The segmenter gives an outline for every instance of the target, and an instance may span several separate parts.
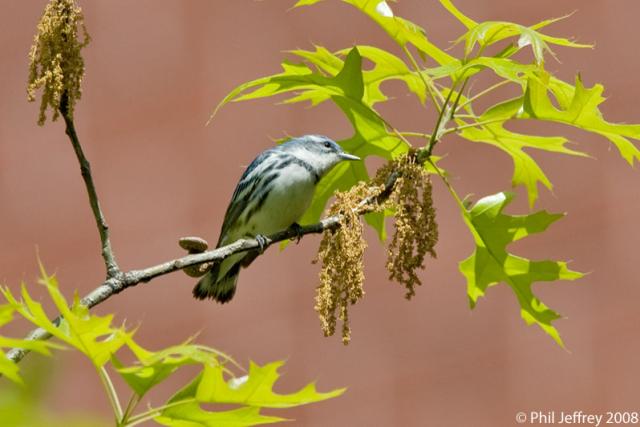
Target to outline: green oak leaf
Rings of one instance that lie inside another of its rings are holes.
[[[169,426],[229,426],[237,427],[273,423],[286,420],[282,418],[263,415],[260,412],[262,408],[287,408],[321,401],[341,395],[346,389],[340,389],[325,393],[317,392],[314,384],[309,384],[300,391],[290,394],[281,394],[273,392],[273,387],[279,378],[278,369],[284,362],[275,362],[262,366],[251,363],[248,375],[239,378],[233,377],[227,381],[224,376],[225,371],[222,365],[205,365],[204,370],[190,383],[172,397],[162,410],[160,416],[155,418],[158,423]],[[207,411],[200,406],[205,403],[228,404],[240,405],[235,409],[216,411]]]
[[[54,348],[60,348],[60,346],[49,342],[9,338],[10,337],[0,336],[0,375],[4,376],[9,379],[20,384],[24,384],[19,374],[19,366],[7,357],[3,350],[9,348],[19,348],[31,350],[49,356],[51,355],[49,349]],[[4,326],[12,321],[15,312],[18,307],[12,303],[0,305],[0,327]],[[1,290],[2,293],[9,292],[8,287]]]
[[[130,366],[124,366],[114,355],[112,362],[117,371],[133,391],[140,397],[144,396],[149,390],[166,379],[182,366],[191,365],[202,365],[224,363],[230,363],[241,369],[239,365],[229,356],[214,349],[201,345],[185,343],[163,349],[157,352],[153,352],[143,348],[128,335],[125,343],[138,359],[137,363]]]
[[[382,93],[380,86],[383,82],[393,80],[403,81],[409,90],[417,96],[423,104],[426,97],[424,82],[418,74],[411,71],[405,62],[395,55],[377,47],[364,45],[355,46],[362,57],[371,61],[374,65],[372,69],[362,71],[364,88],[363,103],[371,107],[377,103],[386,101],[388,97]],[[322,46],[315,46],[316,51],[309,51],[300,49],[289,52],[308,61],[314,65],[320,70],[330,75],[336,75],[344,66],[343,57],[349,53],[351,49],[345,49],[332,53]],[[293,98],[287,99],[287,103],[304,101],[308,100],[317,104],[319,97],[311,96],[305,92]],[[328,94],[325,99],[329,99]]]
[[[519,134],[505,129],[505,123],[512,119],[534,119],[561,123],[604,136],[616,146],[621,156],[631,165],[640,160],[640,151],[631,140],[640,140],[640,125],[611,123],[606,121],[598,107],[606,100],[602,97],[603,88],[600,84],[586,89],[579,75],[574,86],[553,77],[540,69],[528,73],[524,83],[524,95],[497,104],[487,109],[478,119],[478,123],[486,123],[476,127],[467,127],[459,131],[459,135],[468,140],[486,143],[496,146],[511,156],[514,163],[513,185],[524,185],[527,189],[530,206],[534,205],[538,195],[538,182],[552,191],[552,184],[539,166],[524,149],[535,149],[584,157],[588,154],[567,147],[567,139],[560,137],[545,137]],[[457,125],[467,125],[465,121],[457,120]]]
[[[551,76],[545,72],[539,70],[528,78],[524,95],[495,105],[483,113],[479,120],[506,121],[510,119],[533,119],[561,123],[603,136],[616,146],[621,156],[632,166],[640,159],[640,151],[631,140],[640,140],[640,124],[623,124],[611,123],[605,120],[598,106],[606,100],[602,95],[604,89],[602,85],[597,84],[590,88],[585,87],[580,76],[576,76],[576,85],[574,86]],[[551,97],[556,101],[556,107]]]
[[[448,11],[466,27],[469,29],[471,29],[478,25],[478,23],[465,15],[449,0],[440,0],[441,5]]]
[[[560,214],[552,214],[542,211],[527,215],[515,216],[504,214],[503,209],[513,200],[514,194],[504,192],[482,198],[470,209],[464,209],[464,218],[474,238],[476,247],[472,255],[460,263],[459,268],[467,280],[467,292],[472,309],[489,287],[502,283],[507,284],[515,294],[520,305],[522,318],[529,324],[536,324],[554,339],[559,345],[563,346],[559,333],[551,323],[562,316],[549,308],[533,294],[532,283],[540,281],[573,280],[580,278],[583,274],[568,269],[566,262],[552,261],[533,261],[511,254],[506,250],[509,244],[535,233],[543,232],[553,223],[564,216]]]
[[[287,421],[285,418],[261,415],[260,408],[254,407],[244,407],[237,409],[222,411],[207,411],[203,409],[195,402],[186,402],[172,408],[165,414],[153,419],[161,425],[173,427],[239,427],[260,425],[277,423]]]
[[[256,406],[245,406],[235,409],[216,411],[210,411],[203,409],[195,398],[198,386],[202,378],[200,373],[195,379],[169,399],[167,403],[161,411],[159,416],[153,419],[160,424],[172,427],[240,427],[275,423],[287,420],[279,417],[268,416],[260,414],[261,408]]]
[[[334,76],[338,74],[344,65],[344,61],[341,56],[331,52],[323,46],[314,45],[315,49],[314,51],[299,49],[292,50],[287,52],[297,56],[307,61],[317,67],[317,69],[325,73],[325,75]],[[345,54],[348,54],[348,49]]]
[[[435,79],[447,77],[451,77],[455,80],[459,80],[463,76],[468,78],[476,74],[485,69],[490,69],[499,77],[512,82],[517,83],[524,87],[527,81],[540,67],[532,64],[523,64],[511,59],[499,56],[489,57],[481,56],[469,60],[464,63],[458,62],[439,67],[428,69],[425,72]]]
[[[429,41],[423,28],[408,20],[395,15],[391,16],[386,16],[381,13],[378,6],[381,2],[380,0],[342,0],[355,7],[365,14],[375,22],[400,46],[404,48],[412,45],[420,52],[424,55],[430,57],[440,64],[445,64],[456,60],[455,58]]]
[[[30,295],[23,284],[21,293],[22,301],[18,301],[7,287],[2,289],[2,293],[7,301],[27,320],[38,327],[42,328],[61,341],[75,348],[87,356],[98,369],[110,360],[112,355],[125,344],[125,338],[128,334],[123,327],[119,328],[111,327],[113,315],[99,316],[91,314],[86,306],[81,305],[77,294],[71,308],[59,289],[58,283],[56,278],[47,274],[42,265],[40,265],[41,275],[41,283],[46,287],[49,294],[56,307],[63,318],[57,325],[49,319],[41,304],[35,301]]]
[[[377,103],[387,101],[388,97],[382,93],[380,87],[383,82],[394,80],[402,81],[410,92],[417,96],[421,103],[424,104],[426,99],[426,89],[424,83],[420,75],[410,70],[407,64],[397,56],[385,50],[373,46],[359,45],[357,47],[362,57],[371,61],[375,65],[372,69],[363,71],[363,77],[365,88],[365,95],[363,100],[367,105],[372,106]],[[338,53],[347,53],[343,50]]]
[[[531,156],[524,151],[525,148],[533,148],[546,151],[581,156],[588,156],[583,153],[566,147],[568,140],[562,137],[547,137],[521,134],[509,131],[500,124],[492,124],[477,128],[466,128],[459,135],[468,140],[487,143],[499,148],[511,156],[514,166],[514,171],[512,181],[513,186],[523,185],[527,190],[530,208],[534,206],[538,196],[538,182],[551,191],[553,186],[543,171]]]
[[[342,0],[343,2],[351,5],[361,11],[375,22],[400,46],[404,48],[413,45],[422,55],[430,57],[435,60],[438,64],[445,64],[455,61],[456,59],[429,41],[423,28],[408,20],[397,16],[392,11],[392,16],[387,16],[381,12],[380,5],[382,0]],[[322,0],[299,0],[293,7],[312,5]],[[387,3],[387,10],[391,9]]]
[[[604,89],[602,85],[597,84],[590,88],[585,88],[580,75],[576,77],[575,87],[551,78],[547,73],[539,72],[539,78],[529,78],[527,88],[522,104],[522,109],[518,111],[518,118],[531,118],[541,120],[552,121],[569,125],[604,136],[616,146],[621,156],[633,167],[635,161],[640,161],[640,151],[629,139],[640,140],[640,124],[618,124],[607,122],[598,107],[606,100],[602,95]],[[549,96],[549,90],[553,93],[558,101],[560,109],[554,106]]]
[[[219,365],[205,365],[200,383],[198,385],[195,397],[200,402],[238,404],[251,406],[275,408],[287,408],[324,400],[342,395],[346,389],[339,389],[325,393],[318,393],[313,382],[297,392],[289,394],[281,394],[273,392],[273,388],[280,375],[277,370],[285,363],[280,361],[261,366],[251,362],[248,375],[240,378],[236,378],[230,381],[225,381],[223,367]]]
[[[440,0],[441,4],[468,29],[467,33],[460,37],[456,43],[465,42],[465,57],[469,57],[477,44],[482,49],[508,38],[517,37],[517,49],[519,50],[530,45],[535,59],[538,64],[544,64],[544,53],[548,52],[554,56],[553,52],[549,46],[552,45],[575,48],[591,48],[592,45],[578,43],[569,39],[550,36],[536,31],[571,15],[567,15],[559,18],[546,20],[529,27],[514,23],[502,21],[488,21],[477,23],[463,14],[448,0]]]
[[[460,131],[459,135],[468,140],[490,144],[502,150],[511,156],[514,166],[514,172],[512,182],[513,186],[523,185],[527,190],[530,208],[534,206],[538,196],[538,182],[550,190],[554,188],[538,164],[524,149],[535,149],[544,151],[586,157],[585,153],[571,149],[566,146],[569,141],[563,137],[549,137],[520,134],[505,129],[504,122],[496,122],[477,127],[469,127]],[[478,120],[482,122],[503,117],[511,117],[515,114],[513,108],[519,109],[518,104],[508,102],[498,104],[488,109]],[[457,124],[464,124],[461,120]]]
[[[0,375],[2,375],[14,382],[22,384],[23,383],[22,379],[19,374],[19,369],[18,365],[11,360],[6,356],[4,352],[0,352]]]
[[[441,4],[468,29],[467,33],[460,38],[457,42],[465,41],[465,56],[469,56],[476,43],[482,48],[511,37],[519,37],[517,43],[518,49],[531,45],[537,64],[544,63],[544,52],[547,51],[553,54],[548,44],[576,48],[589,48],[593,46],[586,44],[580,44],[568,39],[550,36],[536,31],[561,20],[568,18],[571,14],[560,17],[542,21],[529,27],[513,23],[501,21],[490,21],[479,23],[464,14],[449,0],[440,0]]]
[[[303,100],[309,100],[314,106],[334,96],[348,97],[356,91],[364,91],[364,87],[358,87],[358,82],[354,80],[355,87],[346,87],[353,82],[348,81],[346,73],[338,78],[339,74],[329,77],[315,72],[305,64],[296,64],[286,61],[282,63],[283,72],[244,83],[233,89],[215,108],[209,120],[210,122],[222,107],[230,102],[235,102],[269,97],[292,92],[306,96],[299,100],[292,100],[288,102],[299,102]]]

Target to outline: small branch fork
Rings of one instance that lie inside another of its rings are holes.
[[[81,299],[80,303],[90,309],[126,289],[187,267],[209,262],[220,262],[231,255],[252,250],[261,250],[261,244],[264,249],[274,244],[285,240],[296,239],[308,234],[319,234],[326,230],[340,228],[342,215],[334,215],[323,219],[317,223],[304,226],[292,227],[265,237],[262,243],[255,239],[240,239],[228,245],[198,254],[190,255],[169,261],[147,268],[125,272],[120,272],[114,276],[108,278],[103,283]],[[381,203],[389,197],[399,176],[394,172],[389,177],[382,192],[378,195],[364,198],[353,211],[359,215],[363,215],[372,211],[377,204]],[[30,340],[46,340],[52,338],[51,334],[43,329],[39,328],[30,332],[25,339]],[[16,363],[20,362],[30,350],[15,348],[7,352],[7,357]],[[55,324],[60,323],[61,317],[54,319]]]

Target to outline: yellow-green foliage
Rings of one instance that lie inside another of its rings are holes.
[[[41,283],[45,286],[57,312],[65,317],[57,324],[50,320],[52,314],[45,311],[41,303],[34,300],[24,284],[19,297],[7,287],[0,288],[0,326],[12,320],[14,314],[19,315],[32,324],[51,333],[56,340],[51,342],[23,340],[14,340],[0,336],[0,349],[13,346],[35,350],[48,355],[51,348],[59,348],[61,344],[80,352],[92,363],[105,388],[120,427],[132,426],[151,419],[165,425],[251,425],[282,421],[281,417],[261,414],[264,408],[285,408],[324,400],[343,394],[344,388],[323,393],[317,391],[313,383],[292,394],[276,394],[272,389],[279,376],[278,369],[285,363],[280,361],[260,366],[252,363],[248,372],[226,354],[206,346],[188,342],[153,351],[144,348],[134,340],[134,331],[113,324],[113,315],[94,315],[75,298],[71,306],[61,292],[55,276],[49,275],[42,269]],[[151,389],[159,386],[177,371],[187,366],[197,367],[197,373],[189,385],[178,391],[166,403],[136,411],[138,405]],[[18,371],[18,365],[8,359],[4,352],[0,351],[0,373],[17,382],[21,381]],[[128,388],[123,396],[130,397],[129,403],[123,402],[111,379],[111,375],[120,375]],[[118,356],[123,349],[135,356],[135,362],[125,365]],[[216,410],[211,410],[201,407],[210,403],[232,405]]]

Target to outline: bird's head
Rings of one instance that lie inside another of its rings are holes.
[[[324,175],[336,165],[342,161],[347,160],[361,160],[357,156],[346,153],[336,142],[326,136],[318,135],[306,135],[291,140],[282,145],[282,148],[304,161],[313,167],[320,176]]]

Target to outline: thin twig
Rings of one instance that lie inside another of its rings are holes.
[[[436,145],[445,134],[444,132],[447,125],[454,117],[455,112],[461,98],[461,96],[470,78],[466,77],[463,81],[461,89],[457,93],[456,97],[452,104],[450,104],[451,97],[460,80],[453,82],[437,121],[436,126],[425,152],[427,157],[431,156]]]
[[[122,273],[108,279],[80,300],[80,303],[90,309],[128,288],[150,281],[155,278],[195,265],[211,262],[219,262],[234,254],[254,250],[265,249],[278,242],[301,237],[308,234],[319,234],[325,230],[340,228],[342,215],[335,215],[322,219],[319,223],[297,227],[292,227],[265,237],[263,244],[254,239],[240,239],[228,245],[208,251],[179,258],[146,268]],[[393,190],[398,177],[397,173],[391,173],[385,184],[385,188],[379,195],[368,197],[362,200],[353,211],[359,215],[363,215],[372,211],[376,205],[387,199]],[[41,327],[32,331],[26,336],[25,340],[48,340],[53,336]],[[7,358],[18,364],[30,351],[27,349],[15,348],[6,353]],[[60,316],[53,321],[56,326],[61,320]]]
[[[118,275],[120,271],[113,252],[109,236],[109,228],[104,215],[101,209],[91,172],[91,167],[89,162],[84,154],[76,132],[72,115],[69,111],[68,106],[68,94],[65,92],[62,97],[60,104],[60,111],[64,119],[66,126],[66,133],[70,140],[79,163],[91,207],[100,236],[102,256],[104,260],[107,274],[107,278],[112,278]]]
[[[454,82],[443,104],[439,114],[436,122],[435,131],[431,135],[431,137],[427,146],[427,154],[431,155],[434,147],[441,138],[441,134],[440,130],[445,127],[448,122],[450,118],[451,110],[450,112],[449,102],[453,93],[453,91],[457,82]]]
[[[452,121],[456,116],[456,113],[457,107],[459,104],[464,91],[470,79],[470,77],[466,77],[463,82],[462,86],[459,91],[458,90],[457,96],[451,108],[451,117]],[[454,87],[452,87],[453,91]]]

